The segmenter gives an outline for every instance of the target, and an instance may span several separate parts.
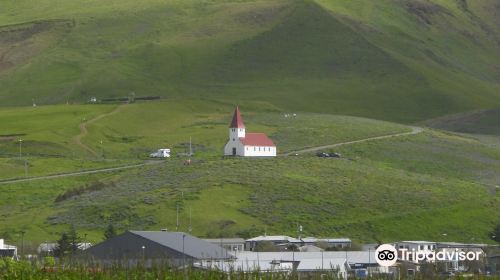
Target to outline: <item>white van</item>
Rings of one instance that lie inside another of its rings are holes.
[[[155,152],[151,154],[150,155],[151,158],[169,158],[170,156],[170,149],[160,149]]]

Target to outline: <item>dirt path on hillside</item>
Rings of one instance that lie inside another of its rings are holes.
[[[313,152],[325,149],[337,147],[347,145],[377,140],[395,137],[418,134],[424,131],[424,129],[420,127],[416,127],[415,126],[411,127],[412,131],[410,132],[392,134],[374,137],[357,140],[345,142],[338,143],[329,145],[313,147],[295,151],[283,154],[283,156],[288,156],[297,154]]]
[[[113,172],[128,169],[137,168],[148,165],[159,164],[163,163],[165,161],[157,160],[149,160],[138,164],[133,164],[121,166],[104,168],[100,169],[88,170],[81,170],[83,171],[65,173],[48,175],[35,177],[23,178],[19,178],[0,180],[0,185],[5,184],[34,181],[36,180],[53,179],[74,176],[78,176],[88,174],[93,174],[107,172]]]
[[[87,126],[101,119],[115,114],[119,112],[125,108],[128,104],[127,102],[127,104],[123,104],[116,107],[113,111],[99,115],[94,118],[84,122],[79,125],[80,132],[81,133],[73,138],[73,139],[76,145],[87,151],[93,155],[98,156],[97,152],[88,146],[83,143],[82,140],[88,133],[88,131]]]

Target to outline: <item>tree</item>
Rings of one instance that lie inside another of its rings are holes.
[[[62,257],[68,254],[69,251],[70,253],[70,247],[71,249],[69,238],[66,232],[63,232],[60,238],[57,242],[57,246],[54,250],[54,255],[58,257]]]
[[[115,229],[113,225],[111,224],[109,224],[105,230],[104,233],[104,239],[106,240],[115,237],[117,234]]]
[[[63,257],[68,255],[69,254],[73,255],[73,254],[79,250],[79,245],[81,241],[78,235],[74,226],[73,224],[67,232],[63,232],[60,238],[57,242],[57,246],[55,250],[54,251],[54,255],[58,257]]]

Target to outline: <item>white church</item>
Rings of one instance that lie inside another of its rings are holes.
[[[236,107],[229,129],[229,140],[225,146],[224,151],[224,155],[229,156],[258,157],[275,157],[277,152],[276,147],[272,140],[264,133],[246,133],[245,126],[238,107]]]

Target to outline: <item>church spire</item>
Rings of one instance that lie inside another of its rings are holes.
[[[245,126],[239,110],[239,107],[237,106],[234,112],[231,124],[230,124],[229,128],[245,128]]]

